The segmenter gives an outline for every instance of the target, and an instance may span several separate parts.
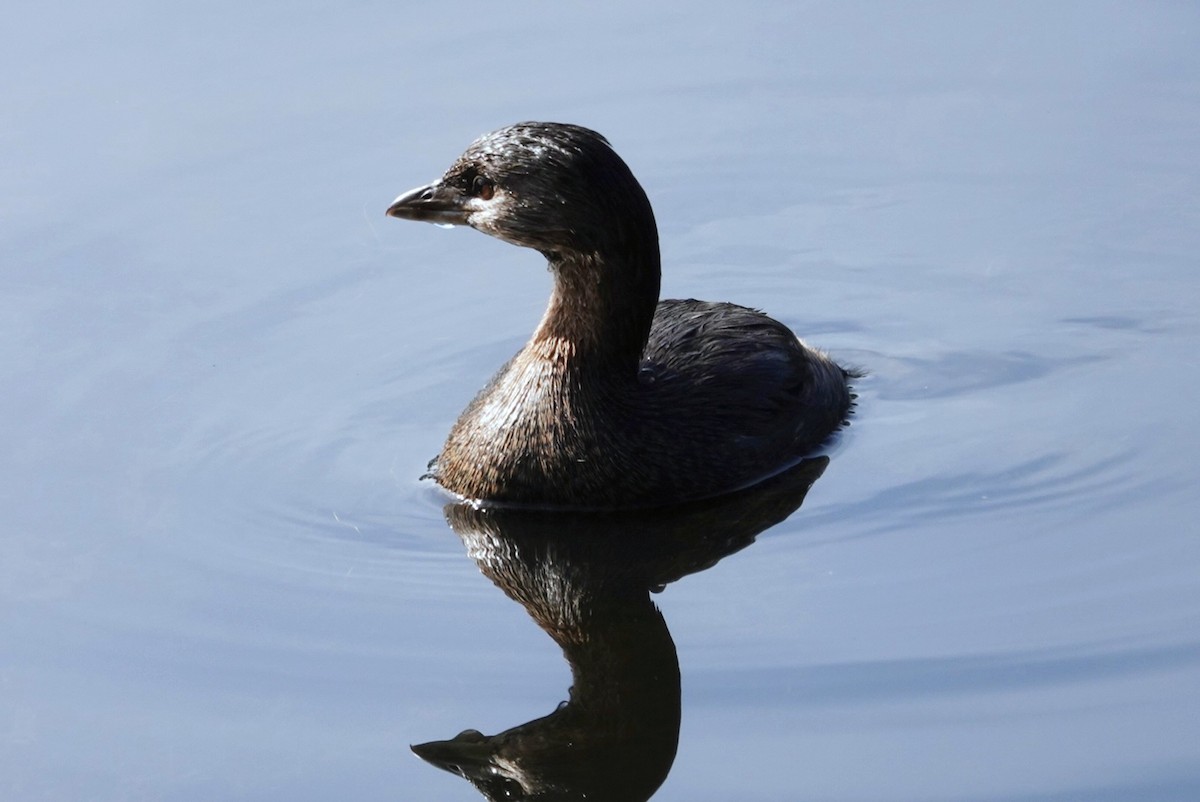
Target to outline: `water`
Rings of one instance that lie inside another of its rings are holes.
[[[857,416],[799,511],[746,547],[655,595],[678,655],[682,713],[676,759],[656,800],[1190,800],[1200,797],[1200,600],[1195,414],[1200,180],[1200,13],[1185,4],[831,5],[400,8],[394,4],[162,6],[64,3],[13,9],[0,39],[5,125],[0,127],[1,310],[0,493],[8,513],[0,558],[0,797],[17,800],[479,799],[466,782],[417,760],[407,747],[474,728],[490,735],[554,711],[572,681],[558,646],[478,568],[442,516],[443,496],[416,480],[460,408],[533,329],[549,286],[539,257],[478,235],[384,219],[391,198],[436,176],[476,134],[524,118],[576,121],[605,132],[648,189],[663,233],[664,295],[729,300],[764,308],[843,361],[867,368]]]

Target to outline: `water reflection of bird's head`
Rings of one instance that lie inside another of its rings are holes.
[[[809,459],[750,489],[692,505],[635,512],[590,513],[475,507],[467,503],[448,505],[444,513],[483,573],[526,609],[562,649],[574,675],[569,699],[548,715],[489,737],[470,729],[453,739],[416,745],[412,749],[426,761],[466,778],[489,799],[578,799],[645,800],[665,781],[677,748],[680,717],[679,666],[675,647],[665,622],[648,594],[684,576],[710,567],[726,556],[751,544],[758,533],[788,517],[802,502],[806,491],[825,469],[827,458]]]

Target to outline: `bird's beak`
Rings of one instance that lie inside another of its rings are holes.
[[[414,189],[399,196],[387,209],[386,214],[396,218],[444,224],[467,224],[468,211],[464,206],[467,199],[461,191],[439,181]]]
[[[465,778],[485,778],[496,773],[492,760],[494,748],[488,741],[477,743],[466,743],[456,739],[444,741],[436,741],[410,746],[411,750],[419,757],[432,765]]]

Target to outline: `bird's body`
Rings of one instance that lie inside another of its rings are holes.
[[[441,485],[466,498],[493,502],[596,508],[647,506],[712,496],[744,487],[786,468],[822,442],[843,422],[852,402],[845,370],[800,342],[787,327],[760,312],[732,304],[658,299],[660,270],[657,233],[650,205],[636,179],[603,138],[588,129],[551,123],[523,123],[487,135],[473,144],[439,181],[401,196],[388,211],[394,217],[466,224],[510,242],[538,249],[546,256],[556,284],[546,313],[529,343],[502,368],[460,416],[430,472]]]

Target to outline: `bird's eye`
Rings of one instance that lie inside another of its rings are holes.
[[[472,182],[471,191],[473,195],[479,197],[484,200],[489,200],[494,196],[495,186],[492,181],[481,175],[476,175]]]

